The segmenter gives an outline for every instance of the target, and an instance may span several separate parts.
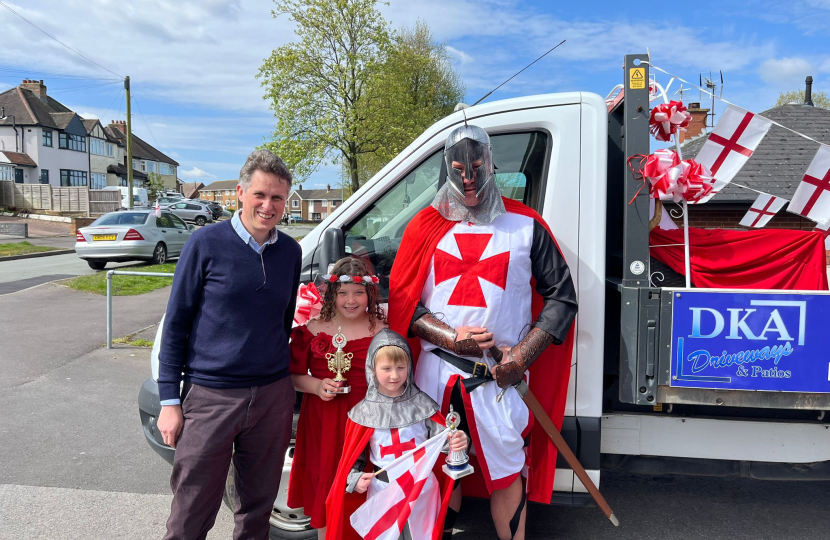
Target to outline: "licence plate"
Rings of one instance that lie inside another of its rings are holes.
[[[105,235],[93,235],[93,241],[115,241],[117,237],[115,234],[109,234]]]

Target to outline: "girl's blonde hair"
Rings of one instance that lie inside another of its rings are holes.
[[[400,347],[392,345],[388,345],[378,349],[375,356],[375,365],[377,365],[378,357],[383,357],[388,359],[395,365],[408,365],[410,359],[408,354]]]
[[[331,271],[331,275],[336,276],[344,275],[355,276],[371,276],[375,273],[372,264],[366,259],[354,257],[346,257],[337,261]],[[370,331],[374,331],[377,321],[386,322],[386,317],[378,302],[379,293],[377,283],[364,283],[368,299],[367,309],[370,321]],[[320,316],[324,322],[330,322],[336,314],[336,298],[341,282],[326,283],[323,294],[323,303]]]

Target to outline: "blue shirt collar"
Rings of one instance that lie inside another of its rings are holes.
[[[270,231],[268,239],[261,247],[243,225],[240,217],[240,211],[235,211],[232,217],[231,223],[234,229],[241,239],[252,248],[255,252],[260,253],[263,251],[266,246],[276,242],[278,237],[276,226]]]

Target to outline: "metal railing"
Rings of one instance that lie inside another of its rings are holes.
[[[107,301],[106,306],[107,328],[107,349],[112,349],[112,281],[113,275],[120,275],[143,276],[156,277],[173,278],[174,274],[172,273],[146,272],[109,270],[106,275],[107,283]]]

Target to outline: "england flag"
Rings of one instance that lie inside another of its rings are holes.
[[[696,157],[695,160],[710,170],[714,179],[714,189],[710,194],[700,200],[698,204],[707,202],[727,185],[740,170],[755,150],[770,128],[772,124],[769,120],[729,104],[719,121]]]
[[[753,228],[763,228],[777,212],[783,207],[787,200],[782,198],[773,196],[765,193],[761,193],[743,218],[739,224],[746,227]]]
[[[819,223],[825,223],[830,221],[830,186],[830,147],[822,145],[813,159],[798,187],[787,210],[801,215]]]
[[[444,430],[439,434],[429,439],[423,447],[411,450],[384,468],[391,482],[383,489],[372,496],[351,515],[350,522],[357,533],[366,540],[397,540],[408,521],[412,538],[427,540],[435,537],[438,531],[434,531],[441,502],[438,483],[432,471],[447,438],[448,430]]]

